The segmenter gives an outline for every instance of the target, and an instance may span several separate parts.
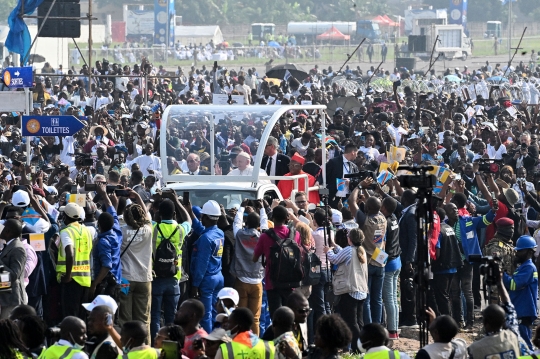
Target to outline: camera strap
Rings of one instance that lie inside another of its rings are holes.
[[[120,256],[120,260],[124,254],[130,246],[135,238],[139,232],[141,228],[142,227],[139,227],[134,235],[126,247],[122,252]]]

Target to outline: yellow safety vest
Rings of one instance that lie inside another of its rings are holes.
[[[254,347],[250,348],[243,344],[235,342],[224,343],[220,345],[221,350],[223,359],[246,359],[246,354],[248,359],[273,359],[275,354],[275,350],[273,342],[267,342],[261,339],[260,339]]]
[[[159,350],[154,348],[149,347],[144,349],[131,351],[126,354],[119,355],[117,359],[158,359],[160,355],[160,354]]]
[[[74,258],[72,270],[72,279],[82,286],[87,287],[91,287],[91,278],[90,257],[92,249],[92,235],[87,227],[76,222],[70,224],[60,232],[67,231],[67,232],[74,243]],[[58,282],[63,274],[66,273],[66,258],[62,255],[62,251],[58,251],[58,262],[56,268]]]
[[[68,359],[72,358],[76,354],[82,352],[82,350],[76,349],[72,347],[68,346],[55,344],[47,349],[40,355],[38,359]]]
[[[364,359],[400,359],[400,354],[398,350],[394,350],[394,351],[390,350],[386,351],[387,350],[382,350],[380,351],[369,353],[364,354]]]

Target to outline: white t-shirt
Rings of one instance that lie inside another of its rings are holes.
[[[487,153],[490,159],[502,159],[502,156],[507,153],[506,147],[502,144],[500,146],[498,150],[496,150],[494,146],[488,144],[487,147]]]
[[[376,149],[372,147],[368,148],[364,146],[361,146],[359,150],[364,153],[367,159],[370,160],[376,160],[380,155],[379,151]]]
[[[391,137],[395,138],[396,143],[396,147],[400,145],[401,137],[403,134],[407,134],[408,133],[405,129],[400,126],[401,127],[396,128],[392,125],[388,125],[387,129]]]
[[[309,147],[309,141],[307,145],[305,145],[301,142],[301,138],[302,137],[294,139],[291,143],[291,146],[297,149],[298,153],[302,156],[305,156]]]
[[[126,165],[131,169],[132,165],[136,163],[138,164],[145,178],[151,174],[147,170],[153,170],[156,178],[160,178],[157,172],[161,173],[161,162],[159,157],[152,155],[148,156],[146,155],[142,155],[137,157]]]

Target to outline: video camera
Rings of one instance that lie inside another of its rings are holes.
[[[486,159],[482,158],[478,160],[479,164],[479,171],[487,173],[498,173],[500,169],[503,164],[503,160],[490,159]]]
[[[480,274],[484,276],[485,280],[485,285],[494,286],[498,284],[500,279],[500,268],[499,264],[502,258],[497,257],[477,255],[469,255],[469,262],[474,262],[481,263],[480,267]]]
[[[344,178],[349,179],[350,179],[349,186],[349,190],[351,191],[358,187],[363,180],[369,177],[373,178],[374,181],[378,180],[377,179],[374,171],[362,170],[356,173],[344,174]],[[374,184],[369,187],[369,189],[373,189],[375,188],[375,184]]]
[[[11,287],[10,272],[6,271],[4,266],[0,264],[0,293],[10,293],[12,289]]]
[[[75,164],[76,166],[89,167],[93,166],[94,162],[93,157],[92,159],[91,154],[87,153],[77,153],[75,156]]]

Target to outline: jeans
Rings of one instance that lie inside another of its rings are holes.
[[[40,294],[39,296],[31,297],[29,295],[28,300],[28,305],[33,307],[36,311],[37,316],[40,316],[38,317],[43,318],[43,302],[42,297]]]
[[[244,307],[250,309],[253,314],[254,318],[254,323],[252,326],[252,330],[254,334],[259,335],[259,320],[261,313],[262,296],[263,292],[262,282],[257,284],[248,284],[241,281],[237,278],[234,285],[234,289],[236,289],[239,295],[239,300],[238,307]]]
[[[268,304],[270,315],[271,320],[275,311],[280,307],[285,305],[288,297],[293,291],[292,289],[279,288],[281,289],[275,289],[267,290],[267,296]]]
[[[308,318],[308,330],[309,338],[308,342],[313,344],[315,329],[315,325],[319,319],[323,315],[330,313],[326,311],[325,298],[325,292],[329,284],[328,277],[329,272],[327,272],[326,268],[321,268],[321,277],[319,283],[312,286],[312,290],[309,299],[310,306],[313,310],[310,314]]]
[[[147,329],[150,329],[150,315],[152,294],[152,282],[137,282],[131,281],[128,294],[127,295],[121,292],[119,296],[120,301],[119,310],[119,323],[121,327],[127,321],[137,320],[143,322],[147,327]],[[150,339],[150,330],[148,339]]]
[[[351,348],[352,353],[358,353],[358,348],[357,343],[361,330],[364,325],[362,319],[362,315],[364,304],[367,300],[357,300],[348,294],[342,294],[340,298],[338,305],[339,313],[348,326],[352,333]]]
[[[162,306],[164,313],[164,324],[173,323],[175,312],[180,295],[180,290],[178,281],[175,277],[167,278],[157,277],[153,279],[152,286],[151,315],[151,323],[150,325],[152,342],[161,326],[161,320]]]
[[[382,315],[382,305],[383,307],[382,297],[384,277],[385,276],[384,267],[380,267],[369,264],[368,267],[368,287],[369,293],[364,303],[364,308],[363,319],[366,324],[375,323],[381,323]]]
[[[383,298],[387,319],[387,327],[390,332],[397,332],[399,323],[399,308],[397,298],[397,292],[398,288],[397,284],[401,268],[394,271],[385,272],[383,288]]]
[[[454,273],[448,274],[440,274],[434,273],[433,278],[430,282],[430,286],[434,297],[435,303],[430,304],[437,316],[444,315],[451,315],[451,303],[450,294]]]
[[[452,315],[454,319],[458,324],[463,322],[463,312],[464,312],[461,298],[463,293],[466,303],[466,319],[465,321],[467,325],[471,324],[472,325],[474,321],[474,303],[472,291],[472,283],[473,267],[468,261],[464,261],[464,265],[460,268],[459,268],[452,281],[451,289],[452,305]]]
[[[204,304],[205,309],[205,313],[203,318],[200,322],[200,324],[205,330],[208,333],[212,331],[213,323],[216,316],[217,312],[214,305],[217,301],[217,296],[219,291],[223,288],[224,284],[224,279],[223,274],[219,273],[211,276],[205,276],[199,286],[200,297],[200,301]]]
[[[400,275],[400,290],[401,313],[400,315],[401,323],[405,325],[411,325],[416,324],[416,309],[415,294],[416,286],[413,279],[414,277],[414,269],[411,271],[402,268]]]

